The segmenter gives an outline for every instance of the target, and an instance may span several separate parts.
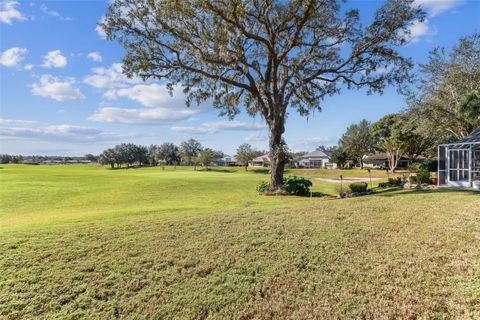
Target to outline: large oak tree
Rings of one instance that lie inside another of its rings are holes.
[[[409,36],[408,28],[413,22],[424,18],[423,11],[412,6],[413,0],[387,0],[375,13],[369,25],[362,26],[358,10],[341,8],[342,1],[328,0],[114,0],[101,25],[109,39],[117,39],[126,50],[124,69],[126,75],[168,80],[168,86],[181,85],[187,95],[187,104],[212,100],[214,106],[221,110],[220,114],[234,118],[243,106],[250,115],[260,114],[266,121],[270,132],[269,143],[272,168],[271,183],[273,188],[281,188],[284,168],[287,158],[282,150],[282,141],[288,110],[295,111],[304,116],[321,109],[320,101],[326,96],[339,93],[341,87],[352,88],[367,88],[369,92],[381,92],[386,85],[402,83],[407,78],[412,62],[398,53],[397,47],[406,44]]]

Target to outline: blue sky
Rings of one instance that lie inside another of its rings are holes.
[[[218,116],[218,112],[207,103],[198,107],[185,108],[183,95],[177,91],[171,98],[161,83],[150,82],[144,83],[138,79],[128,79],[121,74],[121,61],[124,51],[117,43],[106,41],[96,25],[106,11],[108,1],[66,1],[2,1],[0,5],[0,152],[13,154],[78,155],[97,153],[120,142],[133,142],[147,145],[168,142],[178,143],[192,137],[198,139],[204,145],[233,155],[238,144],[248,142],[259,149],[266,149],[268,134],[260,118],[255,119],[242,114],[232,122]],[[291,111],[287,122],[285,138],[292,151],[311,150],[320,144],[329,145],[335,144],[348,125],[365,118],[373,122],[386,114],[402,110],[404,101],[394,88],[388,88],[383,95],[367,96],[364,91],[344,91],[339,95],[324,99],[322,111],[304,119]],[[425,63],[429,51],[438,46],[452,47],[460,37],[480,30],[480,0],[418,0],[428,13],[427,21],[412,26],[412,41],[400,51],[418,63]],[[362,18],[367,19],[383,1],[349,1],[348,6],[359,8]]]

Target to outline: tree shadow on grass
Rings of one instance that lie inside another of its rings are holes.
[[[213,168],[209,167],[206,171],[205,168],[195,170],[197,171],[202,172],[210,172],[227,173],[234,173],[239,171],[236,171],[224,169]]]
[[[246,171],[249,172],[259,174],[268,174],[270,173],[270,169],[254,169]]]

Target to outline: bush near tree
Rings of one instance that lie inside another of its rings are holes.
[[[368,188],[368,184],[365,182],[355,182],[351,184],[350,183],[349,187],[351,191],[357,193],[366,192]]]
[[[281,190],[283,190],[289,194],[294,195],[308,195],[310,192],[310,188],[312,187],[312,183],[309,179],[302,177],[291,175],[293,176],[288,176],[284,178],[282,188]],[[270,191],[274,191],[269,182],[264,181],[256,186],[257,193],[264,193]]]

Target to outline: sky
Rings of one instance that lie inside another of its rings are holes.
[[[77,156],[89,153],[98,154],[103,150],[121,142],[131,142],[146,145],[172,142],[177,144],[190,138],[195,138],[205,146],[233,155],[238,145],[247,142],[259,149],[267,149],[268,133],[261,118],[251,118],[243,112],[232,121],[218,116],[218,111],[207,102],[199,106],[186,107],[181,89],[176,89],[171,97],[162,82],[149,81],[145,83],[139,79],[128,79],[121,73],[124,50],[118,43],[106,40],[103,32],[97,25],[108,8],[108,0],[20,1],[0,1],[0,153],[31,155],[66,155]],[[322,102],[322,110],[304,118],[291,111],[287,119],[285,140],[292,151],[310,151],[321,145],[335,145],[348,126],[363,119],[375,121],[384,115],[402,110],[405,106],[404,98],[393,88],[387,88],[383,95],[367,95],[365,91],[343,91],[339,95],[328,97]],[[423,23],[417,22],[411,26],[411,42],[399,50],[402,54],[413,59],[415,63],[423,63],[427,61],[429,51],[438,46],[449,48],[456,44],[459,38],[480,30],[480,0],[416,0],[427,11],[427,18]],[[367,20],[384,1],[360,0],[348,2],[348,6],[359,8],[362,19]]]

